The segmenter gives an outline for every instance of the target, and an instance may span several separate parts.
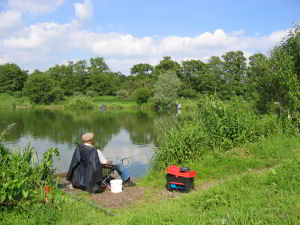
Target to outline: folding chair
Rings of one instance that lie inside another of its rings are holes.
[[[111,179],[112,179],[111,173],[113,172],[112,165],[104,164],[102,164],[102,177],[104,178],[101,183],[105,188],[111,189],[110,187],[110,183],[109,185]]]

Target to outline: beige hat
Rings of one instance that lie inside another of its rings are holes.
[[[82,135],[82,140],[83,142],[87,142],[92,140],[94,136],[94,133],[86,133]]]

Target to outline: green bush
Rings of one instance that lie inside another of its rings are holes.
[[[53,88],[49,93],[49,101],[52,103],[59,103],[59,102],[64,100],[64,92],[61,88],[57,87]]]
[[[1,140],[0,141],[0,153],[1,157],[0,172],[0,206],[14,206],[18,204],[28,200],[32,202],[38,197],[39,193],[39,188],[45,185],[52,185],[52,179],[54,171],[52,167],[53,162],[52,158],[54,155],[59,156],[59,151],[55,148],[50,149],[45,153],[42,161],[38,163],[37,153],[32,147],[28,147],[22,151],[12,151],[5,148]],[[2,133],[0,139],[3,140],[4,133]]]
[[[194,99],[195,98],[199,95],[198,94],[195,90],[187,88],[183,89],[179,89],[178,91],[178,95],[179,97],[190,98]]]
[[[74,91],[73,96],[78,97],[84,97],[84,94],[82,92],[78,91]]]
[[[244,106],[242,102],[236,102],[234,101],[225,103],[214,96],[202,96],[198,104],[198,109],[196,113],[183,117],[177,118],[168,123],[164,122],[158,125],[162,127],[159,142],[159,147],[156,151],[155,157],[153,163],[154,168],[157,169],[173,164],[177,164],[181,165],[201,156],[211,150],[227,150],[242,144],[259,140],[261,138],[280,133],[283,130],[277,120],[275,115],[267,115],[258,117],[253,110]]]
[[[120,89],[122,90],[118,90],[116,93],[116,97],[117,96],[121,99],[128,98],[129,96],[129,92],[127,90],[123,89]]]
[[[86,92],[86,96],[91,97],[96,97],[97,95],[97,93],[95,91],[89,90]]]
[[[167,71],[163,73],[161,73],[158,77],[158,79],[154,86],[154,91],[153,89],[154,94],[153,98],[154,102],[154,107],[157,109],[161,109],[163,110],[168,109],[175,105],[176,103],[177,96],[177,92],[180,87],[181,83],[177,75],[174,71]]]
[[[185,121],[170,129],[164,134],[166,137],[164,144],[161,147],[157,149],[155,157],[156,157],[156,162],[154,162],[154,167],[157,168],[165,167],[172,164],[177,164],[181,165],[189,161],[195,157],[203,155],[208,149],[204,147],[207,146],[208,137],[200,123],[197,124],[193,121]]]
[[[147,103],[149,98],[150,98],[151,95],[151,91],[149,89],[145,88],[139,88],[141,89],[137,89],[135,93],[136,103],[139,105]]]
[[[17,98],[21,98],[23,95],[22,96],[22,91],[15,91],[13,94],[13,96]]]
[[[93,109],[94,107],[94,106],[89,97],[76,97],[72,98],[67,104],[66,107],[70,109],[81,110],[86,110]]]
[[[24,94],[29,97],[32,102],[36,104],[46,104],[57,103],[63,100],[64,100],[64,92],[61,88],[56,86],[56,84],[49,74],[45,73],[38,72],[33,74],[27,79],[27,80],[24,86]]]

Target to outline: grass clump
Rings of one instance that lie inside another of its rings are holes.
[[[1,158],[0,171],[0,208],[9,208],[21,205],[27,205],[39,200],[39,188],[41,188],[45,185],[52,185],[52,178],[54,171],[52,167],[53,160],[52,158],[54,155],[59,156],[59,152],[57,148],[52,148],[45,152],[43,159],[39,162],[36,151],[31,147],[29,146],[22,151],[13,151],[6,148],[3,144],[4,137],[6,130],[0,134],[0,152]]]
[[[254,142],[266,137],[283,133],[291,133],[289,129],[285,129],[287,123],[277,119],[276,115],[269,114],[267,115],[257,115],[252,108],[238,101],[225,102],[220,100],[214,96],[202,96],[199,100],[196,112],[183,117],[173,119],[171,122],[163,122],[159,124],[161,130],[161,134],[159,138],[159,148],[157,148],[153,164],[153,169],[160,169],[172,164],[177,164],[181,165],[189,162],[201,157],[208,152],[213,150],[222,151],[226,151],[249,142]]]
[[[73,98],[66,104],[66,108],[74,110],[86,110],[93,109],[95,106],[92,102],[90,97],[88,97],[78,96]]]

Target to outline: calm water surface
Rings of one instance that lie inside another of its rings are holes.
[[[0,131],[4,130],[9,124],[16,123],[5,137],[5,145],[11,148],[24,148],[30,143],[38,151],[39,159],[48,148],[55,147],[60,148],[60,160],[55,160],[55,167],[58,173],[67,171],[75,148],[75,143],[81,141],[81,135],[86,132],[95,132],[96,146],[102,146],[103,152],[107,159],[114,160],[134,155],[138,155],[125,162],[132,177],[140,177],[146,173],[156,144],[154,130],[154,120],[158,117],[152,112],[134,112],[112,111],[102,112],[98,111],[82,112],[76,112],[61,110],[33,109],[0,109]]]

